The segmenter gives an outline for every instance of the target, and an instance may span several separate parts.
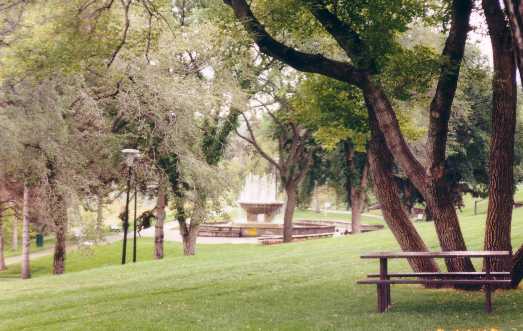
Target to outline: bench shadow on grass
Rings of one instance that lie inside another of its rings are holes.
[[[422,315],[433,314],[439,314],[449,316],[453,316],[462,315],[477,314],[482,317],[487,316],[493,316],[501,312],[505,313],[512,310],[512,305],[507,305],[507,301],[502,292],[496,291],[493,295],[493,307],[494,311],[492,315],[485,315],[485,293],[481,291],[468,292],[460,290],[444,289],[435,290],[427,289],[417,288],[408,293],[402,293],[399,299],[395,299],[394,290],[391,291],[393,306],[384,314],[393,313],[411,314],[413,313]],[[496,294],[501,293],[499,300],[496,300]]]

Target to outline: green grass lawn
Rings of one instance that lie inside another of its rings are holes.
[[[398,246],[389,231],[383,230],[359,235],[270,246],[246,245],[199,245],[197,257],[181,257],[179,244],[167,244],[167,258],[162,261],[148,261],[119,266],[120,244],[102,246],[90,251],[74,251],[67,258],[67,275],[49,277],[51,256],[33,262],[34,279],[25,281],[14,279],[17,269],[13,266],[0,280],[0,330],[254,330],[458,330],[519,330],[523,329],[523,295],[521,291],[497,291],[494,297],[494,313],[489,316],[483,314],[483,294],[449,290],[428,290],[415,286],[395,286],[392,291],[394,306],[390,313],[376,314],[376,289],[372,286],[355,285],[357,280],[378,269],[376,261],[360,260],[359,255],[364,252],[382,250],[397,250]],[[470,249],[481,249],[483,233],[484,215],[462,217],[462,226]],[[515,246],[523,242],[523,211],[519,209],[514,212],[513,240]],[[432,223],[415,223],[431,249],[438,249]],[[152,258],[152,238],[140,241],[139,257],[141,261]],[[406,263],[395,260],[390,266],[391,271],[407,270]]]

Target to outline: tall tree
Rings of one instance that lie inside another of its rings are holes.
[[[514,58],[512,37],[507,21],[498,1],[482,0],[483,8],[487,22],[493,51],[494,74],[492,80],[493,99],[492,118],[492,133],[490,146],[489,169],[489,201],[484,244],[485,250],[507,250],[512,251],[511,240],[511,225],[513,204],[514,184],[513,166],[514,160],[514,139],[516,124],[516,105],[517,101],[516,80],[516,64]],[[510,258],[492,260],[492,270],[499,271],[508,271],[512,268]]]
[[[361,89],[377,120],[388,147],[395,159],[425,199],[434,217],[439,240],[443,250],[467,250],[454,207],[449,199],[448,188],[444,180],[445,170],[444,164],[449,115],[459,75],[459,70],[464,51],[473,1],[451,1],[451,26],[442,55],[445,59],[442,63],[436,92],[430,107],[427,156],[430,164],[426,169],[413,155],[402,134],[391,101],[379,81],[380,62],[384,59],[373,52],[373,40],[366,35],[373,27],[358,26],[358,21],[361,17],[365,5],[353,6],[344,6],[344,16],[332,11],[327,3],[322,1],[304,1],[303,5],[352,61],[348,62],[330,59],[322,55],[311,54],[297,50],[282,43],[273,38],[255,16],[249,4],[243,0],[224,0],[226,4],[232,7],[235,15],[241,22],[261,51],[301,71],[317,73],[351,84]],[[375,4],[372,13],[377,15],[376,21],[388,28],[382,36],[393,36],[393,32],[406,28],[406,24],[417,15],[403,12],[409,5],[392,3],[389,11],[374,12],[381,4]],[[469,271],[474,269],[470,259],[446,259],[447,268],[452,271]],[[383,39],[382,44],[394,39]],[[400,22],[394,18],[401,17]],[[385,18],[390,21],[381,21]]]
[[[250,144],[258,151],[261,156],[277,169],[282,185],[286,195],[286,200],[284,212],[283,239],[284,242],[291,242],[293,237],[293,227],[292,223],[297,202],[298,188],[305,176],[312,166],[314,149],[318,148],[316,147],[312,137],[312,132],[298,123],[293,117],[290,105],[284,103],[279,105],[280,109],[274,113],[267,108],[267,113],[271,119],[274,130],[273,137],[277,140],[278,152],[278,158],[272,157],[260,144],[257,139],[253,128],[245,113],[241,113],[246,127],[247,135],[241,133],[237,130],[237,135]]]

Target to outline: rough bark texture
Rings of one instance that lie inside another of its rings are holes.
[[[23,212],[22,235],[22,252],[21,275],[21,279],[27,279],[31,277],[30,266],[30,210],[30,188],[24,185],[23,198]]]
[[[67,212],[65,202],[63,196],[60,194],[58,194],[54,208],[54,212],[52,216],[54,219],[54,228],[56,241],[55,243],[53,261],[53,274],[57,275],[65,273],[66,246],[67,220]]]
[[[294,183],[290,183],[285,186],[285,190],[287,198],[285,205],[284,215],[283,234],[283,242],[291,242],[293,238],[293,218],[296,205],[297,201],[297,187]]]
[[[192,225],[187,228],[187,231],[183,231],[182,236],[184,255],[187,256],[192,256],[196,254],[196,248],[197,236],[199,229],[199,225],[192,226]]]
[[[372,137],[368,147],[368,159],[374,186],[374,191],[380,204],[384,219],[403,251],[429,251],[412,223],[403,209],[399,197],[400,190],[393,178],[393,174],[392,170],[393,160],[392,156],[386,145],[384,138],[375,122],[371,120],[372,133]],[[438,267],[433,259],[410,259],[409,262],[412,268],[416,272],[438,272]]]
[[[451,108],[457,86],[461,64],[464,54],[467,35],[470,28],[469,23],[472,6],[472,1],[452,1],[452,10],[451,25],[442,54],[445,60],[442,64],[437,87],[429,109],[429,128],[427,140],[427,157],[429,165],[429,173],[436,179],[444,178],[446,146]]]
[[[512,37],[503,12],[498,1],[484,0],[483,7],[487,22],[493,51],[494,75],[492,83],[493,95],[493,107],[491,116],[492,128],[489,162],[489,200],[485,233],[484,250],[512,250],[511,241],[511,226],[513,203],[513,184],[514,138],[516,123],[516,105],[517,99],[516,76],[516,67],[512,45]],[[491,260],[491,271],[510,271],[512,262],[510,258],[497,258]]]
[[[165,185],[162,183],[160,183],[157,199],[157,204],[155,210],[156,215],[155,232],[155,259],[162,259],[164,256],[164,223],[166,215],[165,210],[166,205],[167,201],[166,198]]]
[[[0,206],[0,271],[7,269],[6,266],[5,262],[4,249],[4,241],[3,222],[3,211]]]
[[[366,101],[373,116],[378,124],[378,128],[382,132],[387,146],[396,160],[405,172],[414,185],[423,196],[432,214],[441,248],[445,251],[462,251],[467,250],[463,236],[460,227],[456,211],[449,197],[447,186],[442,180],[435,180],[425,175],[425,170],[414,156],[401,135],[394,134],[390,131],[399,131],[399,124],[395,116],[390,103],[381,89],[369,82],[364,92]],[[473,271],[474,269],[470,258],[454,258],[445,260],[448,270],[454,272]]]

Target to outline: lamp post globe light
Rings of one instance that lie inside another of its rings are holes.
[[[124,149],[121,151],[124,157],[125,161],[128,168],[126,198],[125,213],[123,223],[123,229],[124,235],[123,239],[122,256],[122,264],[126,264],[127,239],[128,230],[129,224],[129,211],[130,195],[131,185],[132,171],[134,162],[140,155],[138,150],[134,149]],[[136,228],[136,220],[135,222],[135,230]]]

